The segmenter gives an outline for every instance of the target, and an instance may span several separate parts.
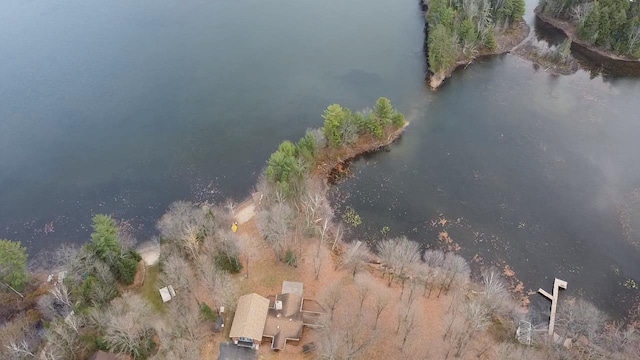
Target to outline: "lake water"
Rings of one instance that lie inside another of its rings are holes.
[[[322,110],[334,101],[357,110],[365,107],[387,95],[412,123],[404,137],[388,152],[361,159],[352,165],[354,176],[341,182],[332,194],[340,209],[352,205],[364,220],[358,235],[379,239],[382,226],[389,226],[391,235],[405,234],[429,247],[442,246],[436,237],[442,228],[430,225],[434,219],[447,218],[445,229],[467,258],[477,255],[487,263],[510,264],[527,288],[550,287],[554,275],[569,281],[569,293],[585,296],[611,309],[624,308],[637,292],[622,285],[629,279],[640,280],[640,237],[640,163],[636,159],[640,129],[640,80],[594,76],[582,71],[573,76],[557,78],[533,69],[530,63],[511,55],[480,61],[457,74],[435,93],[424,84],[423,17],[417,0],[240,1],[206,0],[79,1],[7,0],[0,3],[0,217],[0,237],[23,241],[33,254],[63,242],[85,242],[88,238],[91,215],[106,212],[132,223],[142,241],[154,235],[155,221],[173,200],[201,200],[246,197],[269,155],[283,139],[298,139],[308,127],[320,127]]]

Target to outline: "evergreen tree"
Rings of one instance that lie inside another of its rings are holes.
[[[460,24],[459,31],[459,38],[462,39],[465,46],[472,44],[476,42],[478,37],[477,28],[473,21],[469,17]]]
[[[492,29],[491,28],[487,35],[485,39],[485,45],[488,49],[493,50],[495,50],[497,46],[496,40],[495,39],[494,30]]]
[[[600,20],[598,24],[597,38],[595,40],[595,44],[599,46],[604,46],[608,44],[611,34],[611,22],[609,17],[610,9],[605,7],[600,10]]]
[[[458,49],[451,33],[444,25],[438,24],[429,33],[429,60],[430,70],[434,73],[439,73],[454,67],[457,59]]]
[[[393,112],[393,108],[389,99],[384,97],[380,97],[376,102],[375,109],[374,111],[377,118],[383,125],[387,125],[391,124],[391,117]]]
[[[592,42],[594,42],[597,35],[599,26],[600,18],[600,9],[597,1],[587,16],[582,26],[579,30],[579,36],[583,39]]]
[[[324,123],[324,132],[326,137],[328,141],[331,146],[336,147],[342,145],[343,136],[341,130],[346,119],[347,114],[341,106],[337,104],[331,104],[325,111],[323,115]]]
[[[297,151],[299,155],[302,159],[308,163],[313,162],[314,159],[317,153],[317,145],[316,141],[311,133],[307,133],[305,136],[300,139],[296,145]]]
[[[521,20],[525,13],[526,7],[526,5],[525,0],[513,0],[513,9],[511,14],[511,18],[510,22],[513,23],[513,22]]]
[[[27,257],[26,248],[22,247],[20,242],[16,242],[4,239],[0,239],[0,280],[5,284],[7,284],[19,291],[23,289],[27,282],[29,277],[26,265],[27,263]]]
[[[392,116],[392,124],[397,127],[400,127],[404,125],[406,121],[404,115],[401,113],[395,110]]]
[[[287,197],[293,195],[301,178],[302,169],[297,158],[297,151],[294,145],[289,141],[284,141],[279,147],[277,151],[272,154],[268,161],[266,172],[267,179],[278,186],[279,190]]]
[[[117,226],[115,221],[108,215],[98,214],[93,217],[93,227],[94,231],[91,235],[91,237],[96,255],[104,261],[108,261],[111,256],[120,252],[120,245],[117,238]]]

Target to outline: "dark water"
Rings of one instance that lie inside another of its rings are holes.
[[[458,73],[435,93],[424,85],[423,16],[416,0],[242,1],[29,1],[5,0],[0,7],[0,237],[23,241],[32,253],[66,242],[86,242],[92,213],[111,213],[134,224],[142,241],[154,234],[154,223],[170,202],[180,199],[244,199],[271,151],[284,139],[298,139],[307,127],[319,127],[323,108],[336,101],[357,110],[373,103],[378,96],[388,96],[413,122],[406,134],[388,153],[381,153],[353,163],[354,177],[341,182],[333,194],[341,207],[353,206],[363,218],[362,232],[370,239],[379,238],[382,226],[389,226],[392,235],[405,234],[427,246],[442,246],[436,237],[443,228],[431,225],[433,219],[448,218],[445,229],[466,257],[481,256],[485,263],[509,263],[528,288],[549,287],[555,275],[569,281],[569,292],[586,296],[611,309],[623,309],[638,291],[621,286],[630,278],[640,282],[640,251],[631,243],[640,241],[640,165],[636,158],[640,128],[640,80],[593,76],[586,72],[559,78],[534,70],[530,63],[510,55],[477,63]]]
[[[155,222],[170,202],[180,199],[199,200],[228,197],[240,200],[247,196],[268,156],[283,139],[298,139],[308,127],[320,126],[323,108],[336,101],[359,108],[373,103],[378,96],[387,95],[404,108],[423,95],[422,19],[417,2],[409,0],[392,3],[382,0],[329,1],[293,0],[193,0],[91,1],[83,0],[43,1],[6,0],[0,2],[0,184],[0,237],[21,240],[33,252],[64,242],[86,242],[92,213],[109,213],[133,223],[143,240],[153,234]]]

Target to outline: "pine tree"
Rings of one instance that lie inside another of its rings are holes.
[[[393,112],[393,108],[389,99],[384,97],[380,97],[376,102],[375,109],[374,111],[377,119],[383,125],[389,125],[391,122],[391,117]]]
[[[98,214],[93,217],[93,227],[94,231],[91,235],[92,240],[96,254],[100,258],[104,261],[107,261],[111,256],[120,252],[120,245],[117,239],[117,226],[115,221],[108,215]]]
[[[610,9],[605,6],[600,12],[600,20],[598,26],[597,37],[595,41],[596,45],[600,46],[604,46],[608,44],[610,39],[611,33],[611,22],[609,17]]]
[[[26,248],[22,247],[20,242],[16,242],[2,239],[0,239],[0,279],[3,283],[7,284],[20,291],[24,286],[26,284],[29,277],[26,265],[27,261],[27,257]]]
[[[336,104],[331,104],[325,111],[322,117],[325,120],[324,125],[324,131],[325,135],[328,140],[330,145],[336,147],[342,145],[342,134],[341,130],[346,119],[346,112],[340,105]]]
[[[525,0],[513,0],[513,7],[511,15],[511,23],[521,20],[525,13],[526,7],[526,5]]]
[[[490,30],[487,35],[485,40],[485,44],[484,44],[487,48],[491,50],[495,50],[497,46],[493,29],[490,29]]]
[[[599,26],[600,18],[600,14],[599,3],[596,1],[593,7],[587,16],[582,26],[579,30],[579,36],[583,39],[592,42],[594,42],[597,35]]]
[[[429,58],[430,70],[434,73],[439,73],[445,71],[447,71],[455,65],[458,51],[455,42],[453,41],[451,32],[443,24],[439,24],[433,29],[429,31]]]

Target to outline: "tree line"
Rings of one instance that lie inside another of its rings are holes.
[[[310,130],[297,142],[284,141],[269,158],[263,177],[258,181],[257,190],[262,196],[257,215],[258,230],[273,250],[278,259],[291,265],[295,264],[300,255],[301,239],[310,239],[320,235],[320,243],[328,241],[330,233],[335,241],[342,233],[334,217],[333,211],[324,194],[324,184],[313,178],[312,173],[325,156],[332,156],[355,145],[360,141],[378,142],[388,133],[403,126],[406,122],[404,115],[394,108],[389,99],[382,97],[377,100],[373,109],[362,111],[353,111],[338,104],[329,105],[323,113],[324,124],[322,128]]]
[[[584,0],[541,0],[539,9],[545,14],[553,17],[571,22],[577,26],[577,34],[580,39],[612,52],[634,58],[640,58],[640,5],[637,1],[621,0],[598,0],[594,1]]]
[[[484,49],[492,51],[497,47],[495,36],[496,31],[511,27],[515,22],[519,22],[524,14],[525,0],[430,0],[426,18],[429,27],[428,38],[428,57],[430,71],[435,74],[442,74],[451,70],[458,60],[472,58]]]
[[[152,268],[143,269],[140,255],[132,249],[136,241],[125,224],[120,224],[108,215],[95,215],[92,220],[91,241],[80,247],[63,244],[52,255],[57,270],[65,274],[64,279],[54,276],[53,284],[43,284],[30,277],[26,266],[27,250],[18,243],[0,239],[0,279],[17,292],[26,290],[25,303],[35,303],[33,307],[0,322],[0,359],[33,359],[37,356],[44,359],[85,359],[98,349],[136,359],[200,359],[200,343],[210,331],[218,316],[216,308],[231,305],[235,297],[236,284],[231,281],[231,274],[239,272],[242,268],[239,257],[239,238],[229,229],[233,219],[229,209],[207,203],[197,204],[180,201],[172,204],[158,222],[162,250],[159,265],[159,279],[149,278]],[[175,289],[176,295],[169,303],[161,304],[157,288],[169,285]],[[147,295],[139,290],[146,273],[151,293]],[[206,299],[198,300],[196,284],[204,286],[207,291]]]

